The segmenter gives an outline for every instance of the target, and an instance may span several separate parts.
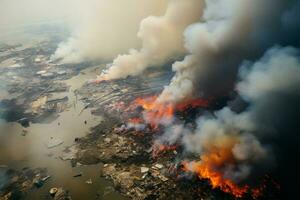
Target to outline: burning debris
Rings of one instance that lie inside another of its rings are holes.
[[[133,167],[141,173],[142,183],[153,168],[149,164],[159,162],[171,169],[161,178],[163,184],[165,180],[173,181],[178,188],[177,177],[190,177],[189,173],[193,173],[199,177],[199,183],[203,184],[200,180],[208,180],[207,185],[215,189],[228,193],[237,198],[244,197],[258,199],[262,196],[267,196],[266,190],[259,181],[248,183],[247,178],[251,174],[253,169],[257,167],[261,168],[263,164],[272,161],[270,155],[271,151],[265,148],[256,137],[250,134],[240,134],[239,127],[245,124],[248,117],[244,115],[236,116],[228,110],[213,114],[216,104],[215,100],[198,98],[177,103],[164,104],[158,101],[156,96],[148,95],[148,97],[131,97],[125,102],[123,98],[121,103],[117,102],[108,109],[102,111],[115,118],[102,123],[92,134],[83,140],[79,141],[79,151],[77,155],[78,163],[92,164],[102,162],[117,165],[116,174],[109,177],[115,181],[119,182],[118,173],[123,173],[127,176],[134,172],[124,170],[127,166]],[[133,198],[140,198],[137,191],[129,195],[128,191],[134,186],[123,184],[121,192]],[[108,100],[99,105],[91,101],[91,106],[100,107],[109,108],[105,105],[111,104]],[[106,88],[111,84],[117,83],[106,82],[99,85],[98,91],[101,91],[101,87]],[[130,78],[125,80],[129,84],[126,89],[131,90]],[[271,186],[272,193],[277,194],[275,187]],[[181,167],[171,167],[177,162]],[[186,178],[183,182],[189,182],[191,178]],[[228,130],[221,127],[228,125]],[[149,190],[149,195],[152,195],[153,190]],[[188,115],[191,113],[198,113],[198,115]],[[263,181],[264,173],[260,176]],[[89,145],[92,140],[94,145]],[[221,120],[215,122],[215,118]],[[207,111],[204,115],[203,109]],[[134,88],[135,83],[131,84]]]
[[[295,122],[299,117],[299,56],[298,48],[299,42],[295,35],[299,28],[292,28],[289,24],[297,24],[299,1],[285,2],[281,0],[272,1],[266,0],[230,0],[222,1],[205,0],[205,6],[196,12],[202,16],[199,21],[181,30],[184,36],[184,45],[188,53],[182,61],[173,62],[172,68],[175,74],[168,85],[163,88],[159,95],[141,95],[132,101],[134,106],[129,107],[142,114],[129,120],[124,114],[123,118],[129,126],[124,126],[120,130],[132,129],[138,131],[148,128],[153,134],[154,141],[152,149],[154,157],[158,157],[161,152],[181,149],[178,157],[182,160],[184,171],[189,171],[197,174],[200,179],[207,179],[212,188],[217,188],[238,198],[245,198],[250,195],[253,199],[264,195],[258,180],[270,173],[286,185],[285,191],[290,191],[295,185],[299,186],[299,181],[295,184],[289,183],[276,166],[276,159],[286,161],[287,149],[292,149],[299,158],[299,152],[295,143],[287,148],[287,141],[291,139],[298,141],[299,137],[291,133],[298,129]],[[131,51],[128,55],[118,56],[99,77],[100,85],[107,84],[113,80],[139,74],[149,66],[164,62],[158,58],[158,63],[148,61],[148,56],[153,60],[152,54],[157,55],[167,55],[167,59],[173,59],[168,50],[148,48],[147,44],[156,39],[155,34],[150,32],[151,38],[143,38],[143,45],[140,51]],[[200,107],[207,111],[196,114],[189,125],[186,117],[180,118],[189,107],[193,110]],[[213,108],[214,101],[218,101],[222,96],[226,96],[232,101],[230,107],[227,101],[217,109]],[[280,168],[296,168],[279,162]],[[197,8],[199,1],[188,1]],[[199,157],[191,159],[185,158],[188,154]],[[278,44],[284,46],[292,45],[296,48],[273,46]],[[290,198],[296,192],[292,192],[286,195]],[[244,105],[239,105],[238,98],[242,101]],[[239,109],[239,112],[234,111],[234,107]],[[175,5],[169,3],[170,8]],[[272,10],[268,7],[272,3]],[[163,44],[167,39],[158,44]],[[125,113],[131,113],[130,109]]]
[[[162,103],[158,101],[157,100],[157,96],[150,96],[152,97],[141,98],[137,98],[134,103],[134,105],[140,106],[144,109],[143,118],[145,119],[146,123],[150,124],[153,128],[157,127],[159,124],[166,125],[170,124],[172,123],[174,118],[175,112],[184,112],[189,108],[208,107],[209,104],[208,101],[200,98],[186,101],[181,103],[176,104],[172,103]]]
[[[158,17],[150,16],[141,21],[138,36],[141,40],[141,49],[130,49],[127,54],[117,56],[102,72],[98,78],[87,82],[74,93],[76,100],[86,103],[78,113],[78,117],[88,108],[92,109],[92,114],[104,116],[105,120],[97,126],[85,137],[75,139],[75,145],[67,148],[60,159],[71,161],[72,166],[83,165],[101,164],[101,175],[113,181],[115,188],[124,195],[132,199],[280,199],[280,193],[284,193],[284,199],[298,199],[299,173],[298,122],[300,118],[300,86],[299,20],[300,0],[267,0],[169,0],[165,14]],[[1,116],[10,121],[17,121],[25,127],[36,121],[64,111],[71,106],[69,97],[64,93],[70,89],[62,81],[77,74],[87,66],[83,63],[74,65],[71,69],[68,64],[51,62],[51,57],[63,62],[98,57],[84,48],[85,53],[73,49],[79,45],[76,39],[71,38],[68,42],[62,43],[52,57],[43,53],[47,45],[43,44],[38,52],[34,47],[15,52],[15,46],[5,46],[0,48],[0,62],[6,66],[0,68],[0,81],[6,81],[10,98],[0,99]],[[48,148],[59,146],[63,142],[55,139],[48,144]],[[93,184],[92,179],[85,180],[89,184]],[[173,62],[171,70],[168,62]],[[82,125],[90,124],[85,120]]]

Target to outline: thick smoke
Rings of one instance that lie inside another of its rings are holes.
[[[119,55],[113,62],[107,71],[104,72],[100,78],[107,79],[125,78],[129,75],[137,75],[150,66],[160,65],[164,63],[168,60],[183,54],[185,51],[183,39],[183,32],[187,26],[196,21],[200,18],[202,9],[203,0],[169,0],[168,6],[166,12],[163,16],[150,16],[146,18],[141,22],[138,36],[142,41],[142,48],[139,50],[133,49],[126,55]]]
[[[67,40],[60,44],[54,55],[53,54],[52,59],[62,59],[62,62],[66,63],[79,62],[85,60],[110,60],[120,53],[125,53],[128,49],[137,47],[140,45],[136,35],[138,31],[141,20],[150,15],[159,15],[163,13],[165,9],[167,0],[108,0],[91,0],[76,2],[72,6],[78,8],[77,15],[72,18],[75,22],[73,28],[71,37]]]
[[[208,168],[221,175],[222,180],[229,180],[239,185],[246,183],[250,185],[257,181],[259,176],[267,173],[277,173],[285,193],[285,199],[294,199],[300,179],[299,170],[299,159],[300,151],[298,147],[299,138],[298,134],[299,130],[297,122],[300,118],[300,66],[299,53],[297,49],[290,47],[283,48],[275,47],[267,51],[272,46],[278,44],[299,47],[299,15],[300,1],[266,0],[207,0],[201,22],[189,26],[185,31],[185,46],[189,53],[182,61],[173,63],[173,69],[176,73],[171,82],[164,90],[158,99],[161,103],[170,102],[177,103],[201,94],[218,97],[236,89],[238,96],[234,104],[243,101],[244,110],[237,113],[228,106],[216,112],[212,115],[204,115],[197,120],[197,129],[192,129],[177,125],[173,128],[169,128],[159,141],[168,144],[181,143],[187,152],[200,155],[199,162],[193,162],[186,166],[189,170],[197,172],[201,167]],[[169,129],[177,130],[181,129],[181,134],[177,131],[171,136]],[[258,62],[250,63],[259,58],[264,55]],[[292,180],[287,176],[295,176]],[[230,105],[234,107],[239,107],[239,105]]]
[[[273,170],[277,167],[283,175],[279,174],[284,187],[295,187],[299,186],[299,150],[298,146],[299,138],[298,134],[299,130],[298,121],[300,117],[300,55],[297,49],[290,47],[283,48],[275,47],[267,51],[267,52],[261,59],[254,63],[245,62],[241,67],[239,74],[240,81],[237,84],[237,91],[239,96],[250,105],[243,112],[237,113],[233,111],[230,107],[225,107],[211,115],[205,115],[200,117],[197,121],[197,128],[194,130],[185,128],[181,125],[175,125],[172,132],[177,133],[170,136],[169,128],[163,136],[159,139],[161,142],[171,144],[178,143],[182,144],[186,152],[199,154],[201,159],[199,162],[205,162],[207,156],[216,153],[222,162],[221,168],[217,163],[210,163],[212,168],[221,173],[224,179],[229,179],[238,184],[246,182],[251,184],[253,178],[257,180],[258,174],[262,175]],[[291,179],[285,180],[286,174],[294,174],[296,179]],[[275,160],[280,161],[278,167],[275,163]],[[193,162],[189,168],[193,171]],[[288,195],[285,199],[289,199]],[[291,170],[290,173],[286,170]]]
[[[291,3],[279,0],[272,1],[268,0],[207,0],[203,16],[201,22],[192,25],[185,30],[185,46],[190,53],[184,59],[184,60],[173,64],[173,69],[176,73],[169,86],[165,88],[159,99],[161,101],[166,101],[177,102],[193,96],[196,90],[200,90],[207,95],[224,95],[227,91],[231,89],[234,83],[238,67],[244,59],[252,59],[258,57],[265,51],[267,47],[276,43],[280,43],[281,19],[284,12],[288,8]]]

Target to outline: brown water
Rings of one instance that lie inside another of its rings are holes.
[[[126,199],[112,189],[111,183],[104,179],[99,177],[101,165],[85,166],[81,166],[71,167],[70,161],[64,161],[59,158],[62,154],[65,148],[74,144],[74,138],[83,136],[88,133],[90,128],[98,124],[103,119],[92,115],[89,109],[84,110],[79,116],[79,114],[84,106],[81,102],[76,100],[77,99],[74,94],[74,90],[78,89],[88,78],[95,78],[94,68],[86,69],[84,73],[65,81],[71,87],[69,92],[66,93],[54,94],[58,96],[68,96],[71,105],[69,109],[60,114],[58,118],[51,123],[47,124],[32,124],[25,130],[28,131],[27,136],[22,136],[23,127],[17,123],[8,123],[0,120],[0,165],[6,165],[11,168],[18,169],[25,167],[35,168],[38,167],[47,168],[48,173],[51,177],[44,186],[30,193],[26,199],[40,199],[47,195],[50,187],[63,187],[71,192],[72,199],[108,199],[106,200]],[[48,141],[55,139],[63,141],[62,145],[50,149],[47,147]],[[82,171],[83,176],[74,178],[73,175]],[[92,179],[93,184],[86,184],[87,179]],[[83,123],[87,120],[87,124]]]

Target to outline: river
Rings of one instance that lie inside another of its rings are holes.
[[[84,165],[72,167],[70,161],[63,161],[60,157],[65,148],[73,145],[75,137],[83,137],[88,133],[90,128],[101,122],[103,117],[93,116],[90,109],[86,109],[79,115],[80,112],[84,106],[82,102],[78,100],[73,92],[80,87],[87,79],[94,78],[94,70],[97,68],[88,68],[78,75],[64,82],[70,86],[70,92],[54,94],[57,95],[68,96],[71,106],[66,110],[58,115],[60,116],[50,123],[36,123],[32,124],[27,128],[23,128],[19,123],[0,121],[0,165],[5,165],[11,168],[20,170],[25,167],[34,168],[39,167],[46,168],[51,178],[47,180],[44,186],[29,193],[25,199],[42,199],[52,187],[63,187],[69,191],[73,200],[86,199],[94,199],[119,200],[126,199],[113,189],[112,184],[108,181],[100,177],[100,172],[101,164],[86,166]],[[58,140],[63,141],[63,144],[49,149],[46,145],[52,140]],[[82,173],[82,177],[72,177],[78,173]],[[2,88],[2,97],[8,94]],[[92,184],[88,184],[85,182],[91,178]],[[25,129],[27,135],[23,134]]]

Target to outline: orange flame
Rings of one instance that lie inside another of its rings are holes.
[[[171,151],[173,151],[177,149],[177,145],[167,145],[159,143],[154,143],[154,145],[152,147],[152,156],[153,158],[157,158],[162,152]]]
[[[172,120],[174,112],[174,106],[171,104],[165,104],[157,103],[156,98],[157,100],[157,96],[150,96],[152,97],[144,98],[138,98],[135,100],[135,104],[139,106],[142,106],[145,111],[144,113],[144,117],[146,121],[150,124],[152,128],[157,128],[160,123],[164,121],[166,123],[170,123]]]
[[[262,196],[264,188],[264,186],[262,187],[255,188],[251,190],[252,196],[254,199],[257,199]]]
[[[261,184],[260,186],[253,188],[246,184],[242,185],[239,185],[229,178],[225,177],[223,168],[229,165],[234,165],[236,161],[232,152],[234,145],[239,142],[239,138],[236,136],[231,136],[227,135],[225,136],[220,136],[213,141],[204,144],[205,150],[206,150],[200,157],[200,161],[196,161],[188,162],[186,161],[182,162],[184,171],[190,171],[196,173],[198,177],[204,179],[208,179],[210,183],[213,188],[219,188],[223,191],[231,194],[238,198],[242,197],[246,194],[251,194],[253,199],[258,199],[263,193],[266,186],[265,184]]]
[[[230,137],[228,138],[223,138],[221,147],[219,146],[217,147],[211,144],[209,151],[205,152],[201,157],[201,161],[194,161],[190,162],[184,161],[183,164],[183,171],[190,171],[196,173],[198,177],[204,179],[208,179],[210,183],[213,188],[219,188],[223,191],[231,194],[237,197],[242,197],[249,192],[252,193],[252,197],[255,198],[259,197],[263,191],[260,188],[252,189],[247,185],[237,185],[234,181],[229,178],[226,178],[223,173],[222,169],[224,169],[225,165],[232,164],[235,162],[233,154],[231,150],[233,146],[238,140],[234,137]]]
[[[262,196],[266,188],[269,186],[273,187],[273,188],[278,190],[279,192],[280,190],[280,185],[273,179],[269,176],[267,175],[266,174],[262,182],[259,187],[258,187],[251,189],[251,193],[253,198],[256,199],[257,199]]]
[[[129,118],[129,123],[131,123],[138,124],[143,122],[144,121],[140,118],[131,118],[130,120]]]
[[[181,111],[181,112],[185,110],[186,108],[190,107],[194,108],[201,107],[207,107],[209,104],[210,103],[206,100],[199,98],[198,99],[194,99],[182,102],[183,103],[178,103],[176,106],[176,110]]]
[[[152,128],[157,128],[159,124],[167,124],[171,122],[173,118],[175,111],[183,111],[188,107],[207,107],[208,105],[208,101],[202,99],[198,99],[190,100],[180,103],[176,104],[170,103],[160,103],[155,100],[157,100],[157,96],[152,96],[150,97],[142,98],[138,98],[134,101],[135,105],[142,106],[145,111],[144,113],[144,117],[146,121],[150,124]]]
[[[99,77],[98,75],[96,79],[92,81],[92,83],[99,84],[103,82],[109,81],[108,80],[108,78],[104,75],[100,75]]]

